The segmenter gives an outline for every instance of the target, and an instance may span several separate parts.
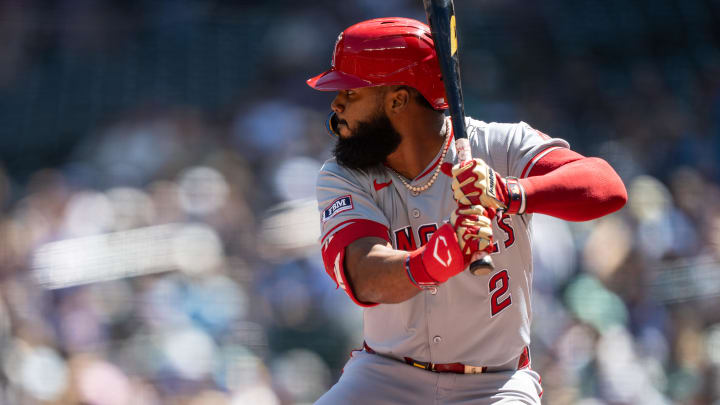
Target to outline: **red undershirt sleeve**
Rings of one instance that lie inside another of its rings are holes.
[[[618,210],[624,206],[627,200],[627,194],[624,184],[618,175],[605,160],[593,157],[585,157],[567,148],[558,148],[547,153],[535,162],[527,177],[519,180],[525,191],[526,197],[526,213],[541,213],[571,221],[585,221],[595,219]]]

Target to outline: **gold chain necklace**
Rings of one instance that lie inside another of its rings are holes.
[[[444,138],[444,144],[441,156],[432,176],[427,183],[421,186],[413,186],[408,183],[405,177],[392,168],[388,166],[398,177],[404,186],[415,195],[416,195],[428,189],[433,185],[437,178],[449,147],[448,137],[450,133],[448,120],[446,118],[442,130]]]

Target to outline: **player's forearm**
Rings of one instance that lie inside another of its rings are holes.
[[[404,266],[404,262],[408,252],[395,250],[389,245],[383,245],[384,241],[380,241],[376,238],[363,238],[352,243],[346,248],[345,267],[353,292],[359,301],[370,303],[399,303],[411,298],[421,290],[410,282]]]
[[[627,192],[621,179],[608,163],[598,158],[581,158],[558,167],[551,171],[538,176],[533,176],[519,180],[526,193],[526,213],[541,213],[572,221],[583,221],[595,219],[613,212],[623,207],[627,200]]]

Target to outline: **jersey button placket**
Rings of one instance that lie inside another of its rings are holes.
[[[442,342],[442,337],[438,335],[437,335],[433,337],[433,343],[438,344]]]
[[[421,215],[421,213],[419,209],[416,208],[412,210],[412,214],[413,218],[419,218]]]

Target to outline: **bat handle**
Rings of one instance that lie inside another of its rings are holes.
[[[491,257],[487,252],[481,251],[483,252],[475,252],[472,257],[472,261],[470,265],[470,272],[474,275],[479,276],[488,274],[494,270],[494,265]]]

